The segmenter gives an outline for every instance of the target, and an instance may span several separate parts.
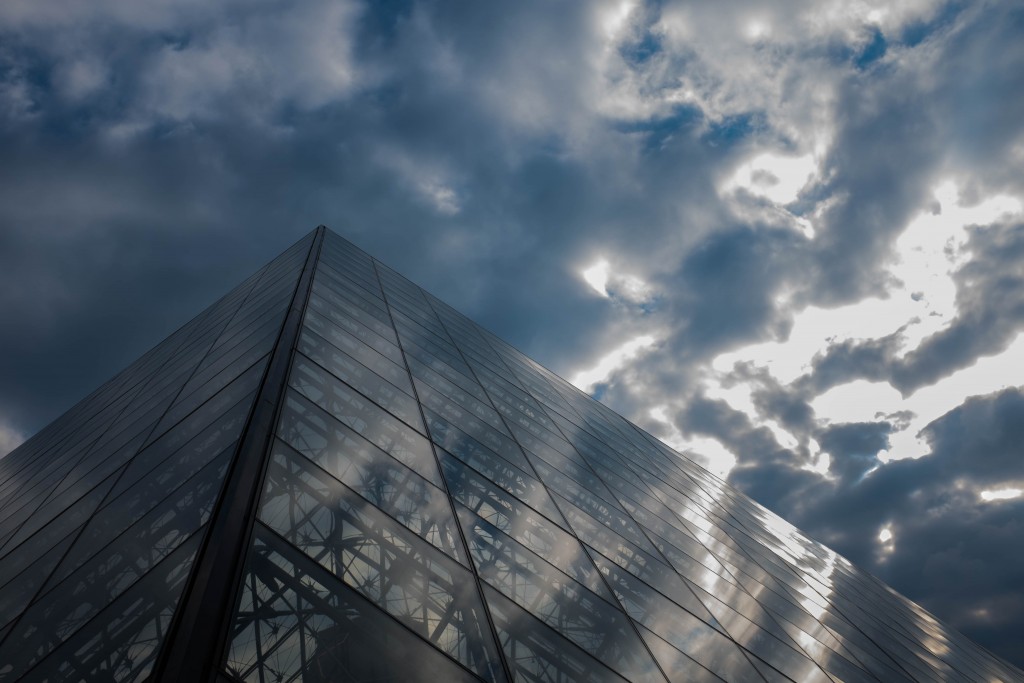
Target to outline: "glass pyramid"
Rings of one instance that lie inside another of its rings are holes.
[[[320,227],[0,462],[0,681],[255,681],[761,681],[1024,681],[1024,673],[993,656],[891,590],[333,233]]]

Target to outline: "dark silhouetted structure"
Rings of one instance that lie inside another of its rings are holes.
[[[320,227],[0,462],[0,681],[304,681],[320,683],[339,681],[804,681],[1019,680],[1024,676],[838,556],[342,239]]]

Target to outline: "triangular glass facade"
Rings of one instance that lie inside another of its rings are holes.
[[[333,233],[319,228],[0,462],[0,681],[312,681],[827,681],[1024,680],[1023,675],[877,581]]]

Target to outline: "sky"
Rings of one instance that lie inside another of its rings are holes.
[[[1024,666],[1024,220],[1024,5],[1018,2],[802,0],[685,3],[632,1],[475,3],[330,0],[92,0],[4,0],[0,8],[0,454],[13,448],[316,225],[326,224],[535,358],[1000,655]]]

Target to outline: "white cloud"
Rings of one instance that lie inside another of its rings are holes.
[[[831,478],[830,472],[831,464],[831,455],[827,452],[820,450],[820,446],[815,439],[809,437],[807,445],[810,457],[809,462],[802,466],[802,469],[813,472],[825,478]]]
[[[890,298],[889,310],[885,315],[902,317],[908,322],[903,334],[904,342],[901,352],[905,354],[918,347],[923,340],[947,326],[957,314],[955,284],[951,275],[969,256],[967,249],[968,227],[972,225],[988,225],[1021,213],[1022,205],[1019,199],[1005,195],[994,196],[972,206],[960,206],[957,185],[951,181],[944,181],[935,188],[933,195],[938,206],[935,210],[922,212],[911,222],[897,240],[896,249],[899,261],[890,269],[891,274],[903,284],[897,291],[907,296]]]
[[[1016,488],[1003,488],[1001,489],[995,489],[983,490],[979,492],[979,497],[982,501],[987,502],[1013,500],[1024,496],[1024,489]]]
[[[833,309],[807,307],[795,316],[793,327],[785,341],[768,341],[718,355],[711,364],[720,381],[726,380],[735,363],[749,363],[767,369],[781,384],[789,384],[811,370],[813,358],[826,352],[831,344],[847,341],[879,339],[900,332],[900,357],[918,348],[925,339],[949,326],[958,315],[954,271],[968,259],[967,228],[972,225],[985,225],[1020,215],[1022,208],[1021,200],[1006,195],[994,196],[969,206],[961,206],[956,185],[947,181],[937,185],[934,192],[936,206],[922,212],[912,220],[896,242],[897,257],[889,270],[893,283],[886,298],[871,298]],[[969,396],[986,394],[1008,387],[1024,385],[1024,337],[1019,337],[1009,348],[904,397],[890,383],[856,380],[830,389],[810,402],[818,418],[826,423],[874,421],[899,411],[911,411],[916,415],[906,428],[891,435],[891,451],[881,454],[882,460],[922,456],[930,451],[929,445],[916,435],[925,425],[963,402]],[[731,400],[731,404],[756,419],[756,412]],[[729,391],[736,396],[741,391],[734,385]]]
[[[797,199],[799,193],[816,174],[818,165],[813,155],[806,155],[798,157],[786,156],[766,152],[758,155],[740,165],[723,187],[725,193],[739,189],[743,189],[756,196],[764,197],[779,205],[789,204]]]
[[[915,415],[905,428],[890,435],[890,449],[879,454],[879,460],[914,458],[930,453],[930,445],[917,435],[926,425],[958,406],[971,396],[990,394],[1011,387],[1024,386],[1024,334],[1020,334],[1003,353],[980,359],[969,367],[960,370],[931,385],[920,389],[905,397],[888,383],[858,380],[834,387],[812,400],[811,405],[819,419],[829,423],[872,421],[900,411],[910,411]]]
[[[771,341],[752,345],[718,355],[712,360],[712,367],[719,372],[727,372],[738,362],[749,362],[768,369],[778,381],[788,384],[810,370],[813,358],[827,349],[830,343],[853,339],[870,339],[890,335],[909,321],[901,303],[871,297],[853,305],[830,309],[809,306],[796,315],[788,337],[783,341]]]
[[[728,450],[721,442],[714,438],[701,435],[692,435],[686,438],[674,424],[668,415],[668,405],[660,405],[649,410],[649,416],[663,426],[664,433],[660,439],[666,444],[678,451],[687,455],[696,461],[712,473],[724,480],[735,466],[738,460],[735,454]]]
[[[651,300],[654,295],[652,288],[639,277],[614,270],[612,266],[607,259],[601,258],[580,272],[581,277],[595,291],[605,298],[612,298],[634,304],[643,304]]]
[[[631,361],[635,360],[641,353],[650,349],[657,341],[656,337],[648,334],[635,337],[602,357],[594,367],[576,373],[571,380],[572,384],[586,392],[591,392],[597,385],[609,380],[613,373],[623,368]]]
[[[607,298],[609,295],[607,289],[610,265],[608,261],[604,259],[600,259],[591,266],[583,270],[581,274],[583,278],[591,288],[602,296]]]

